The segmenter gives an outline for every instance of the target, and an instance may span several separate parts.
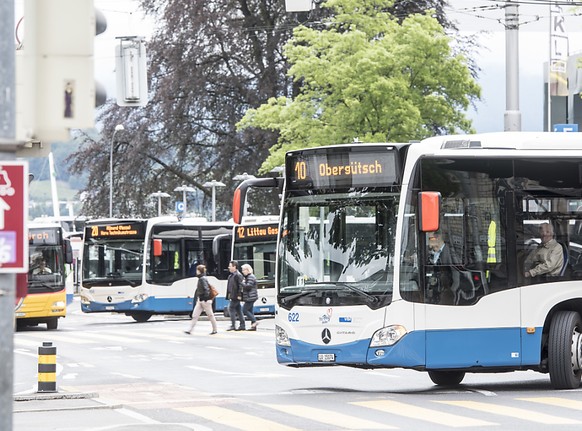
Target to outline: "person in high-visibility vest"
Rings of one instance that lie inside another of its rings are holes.
[[[496,222],[493,220],[491,220],[488,230],[488,238],[487,240],[488,244],[487,263],[492,264],[496,263]],[[488,281],[490,278],[490,270],[486,271],[486,277]]]

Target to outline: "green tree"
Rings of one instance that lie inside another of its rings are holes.
[[[439,134],[471,131],[471,123],[464,113],[471,103],[480,97],[480,89],[472,76],[467,58],[463,54],[453,52],[451,39],[437,19],[426,13],[396,17],[388,11],[394,2],[388,0],[329,0],[323,5],[333,9],[333,14],[322,30],[299,25],[284,50],[290,66],[288,74],[297,85],[294,97],[274,97],[258,108],[248,110],[239,124],[239,130],[260,129],[278,133],[278,143],[270,149],[270,155],[262,166],[264,171],[283,164],[285,151],[298,148],[347,143],[357,139],[367,142],[405,142]]]

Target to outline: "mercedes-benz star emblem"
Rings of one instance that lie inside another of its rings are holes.
[[[110,304],[112,302],[112,298],[113,297],[109,296],[108,295],[107,300]]]
[[[322,338],[323,343],[327,345],[328,344],[330,343],[331,339],[331,331],[327,328],[325,328],[322,332],[321,336]]]

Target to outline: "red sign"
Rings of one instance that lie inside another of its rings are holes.
[[[28,241],[26,229],[26,224],[28,217],[28,162],[16,161],[0,161],[0,273],[20,273],[28,271]]]

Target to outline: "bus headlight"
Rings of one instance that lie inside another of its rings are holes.
[[[132,299],[132,303],[140,303],[144,301],[148,298],[148,295],[144,293],[142,293],[137,295]]]
[[[86,296],[82,295],[80,297],[81,304],[85,305],[89,305],[90,304],[90,300]]]
[[[291,346],[290,341],[288,336],[285,330],[277,325],[275,327],[276,344],[282,346]]]
[[[65,302],[63,301],[57,301],[53,303],[52,306],[53,309],[64,309],[65,307]]]
[[[400,325],[392,325],[381,329],[375,332],[372,338],[370,343],[370,347],[374,347],[391,346],[398,342],[403,336],[407,333],[406,328]]]

